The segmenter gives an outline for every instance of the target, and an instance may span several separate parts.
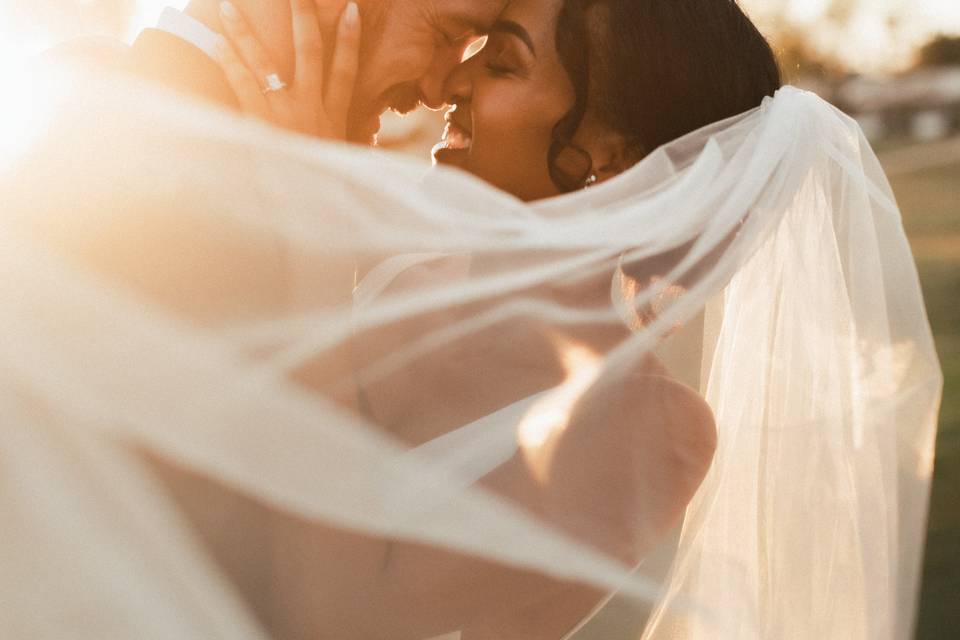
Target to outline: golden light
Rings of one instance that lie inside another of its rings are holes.
[[[16,94],[0,102],[0,170],[4,170],[16,163],[23,153],[37,137],[43,134],[49,124],[49,119],[57,104],[58,84],[57,80],[47,75],[31,75],[22,70],[13,73],[8,77],[18,89]]]
[[[485,46],[488,40],[488,36],[481,36],[469,44],[465,50],[463,55],[460,61],[465,61],[471,58],[480,52]]]
[[[550,453],[557,438],[567,427],[575,405],[585,392],[597,379],[602,369],[602,357],[584,345],[564,339],[557,339],[557,347],[566,375],[565,381],[533,405],[524,416],[518,428],[517,436],[519,445],[529,467],[540,481],[545,480],[549,467]]]
[[[741,5],[766,35],[776,41],[780,34],[798,33],[813,50],[827,53],[856,72],[886,74],[910,68],[918,48],[938,34],[960,34],[960,3],[955,0],[927,0],[917,3],[906,0],[764,0],[740,0]]]

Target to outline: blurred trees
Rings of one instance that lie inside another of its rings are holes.
[[[824,81],[832,81],[846,74],[846,69],[841,59],[828,44],[848,27],[862,0],[831,0],[815,19],[798,17],[795,3],[785,0],[773,1],[765,0],[742,0],[760,19],[776,53],[786,82],[795,82],[799,79],[813,78]]]
[[[830,55],[811,46],[805,35],[798,31],[785,31],[774,36],[771,43],[778,58],[785,83],[795,83],[798,79],[813,78],[825,81],[830,81],[841,77],[846,74],[843,65]]]
[[[913,58],[918,29],[923,28],[915,11],[908,0],[881,3],[876,0],[826,0],[813,8],[802,0],[740,0],[761,22],[781,60],[784,73],[788,80],[800,77],[832,81],[857,73],[894,72],[909,66]]]
[[[960,66],[960,36],[939,35],[921,48],[918,55],[916,67],[921,68],[927,68],[949,66]]]

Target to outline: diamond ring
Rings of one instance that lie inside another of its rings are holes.
[[[261,90],[263,94],[281,91],[287,87],[286,83],[282,81],[278,74],[274,73],[271,73],[264,78],[264,83],[265,87]]]

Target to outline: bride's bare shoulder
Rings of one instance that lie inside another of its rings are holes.
[[[558,512],[591,515],[569,525],[574,532],[596,542],[603,549],[630,562],[638,560],[665,534],[679,523],[688,504],[709,472],[717,444],[716,423],[710,406],[698,393],[665,373],[651,373],[649,366],[639,366],[631,370],[601,378],[576,402],[565,430],[559,434],[550,460],[553,495],[557,498]],[[644,523],[638,530],[638,518]]]
[[[682,411],[695,423],[715,429],[715,419],[712,409],[700,393],[681,382],[664,370],[660,372],[643,373],[634,377],[637,387],[644,387],[647,395],[656,394],[661,400],[664,409],[671,408],[677,411]]]
[[[639,376],[636,380],[638,388],[642,388],[644,402],[637,404],[636,411],[645,414],[644,420],[660,424],[670,438],[679,447],[675,450],[686,457],[688,462],[700,462],[704,467],[709,466],[717,445],[716,421],[712,408],[698,392],[672,377],[663,373]]]
[[[600,461],[619,461],[627,469],[635,469],[654,485],[670,487],[663,495],[670,494],[671,500],[686,503],[707,474],[717,446],[716,421],[711,407],[699,393],[669,375],[665,369],[658,371],[645,364],[624,376],[613,376],[595,385],[576,405],[571,426],[571,444],[582,439],[577,445],[602,452]]]
[[[618,428],[641,433],[655,441],[666,437],[666,441],[682,447],[689,453],[711,458],[716,447],[716,421],[711,407],[698,392],[675,378],[661,361],[652,355],[648,355],[622,375],[613,374],[594,389],[592,398],[586,403],[596,408],[603,407],[610,420]]]

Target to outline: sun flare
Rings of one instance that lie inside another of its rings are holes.
[[[19,87],[17,94],[10,99],[0,102],[0,170],[5,169],[16,163],[32,142],[42,135],[49,123],[49,118],[56,104],[57,83],[55,79],[45,74],[30,76],[23,70],[9,76],[15,86]]]
[[[576,403],[599,376],[603,361],[600,355],[583,345],[564,339],[557,339],[557,348],[566,376],[565,381],[532,406],[524,416],[518,428],[518,443],[528,464],[538,478],[542,480],[546,477],[552,442],[567,428]]]

